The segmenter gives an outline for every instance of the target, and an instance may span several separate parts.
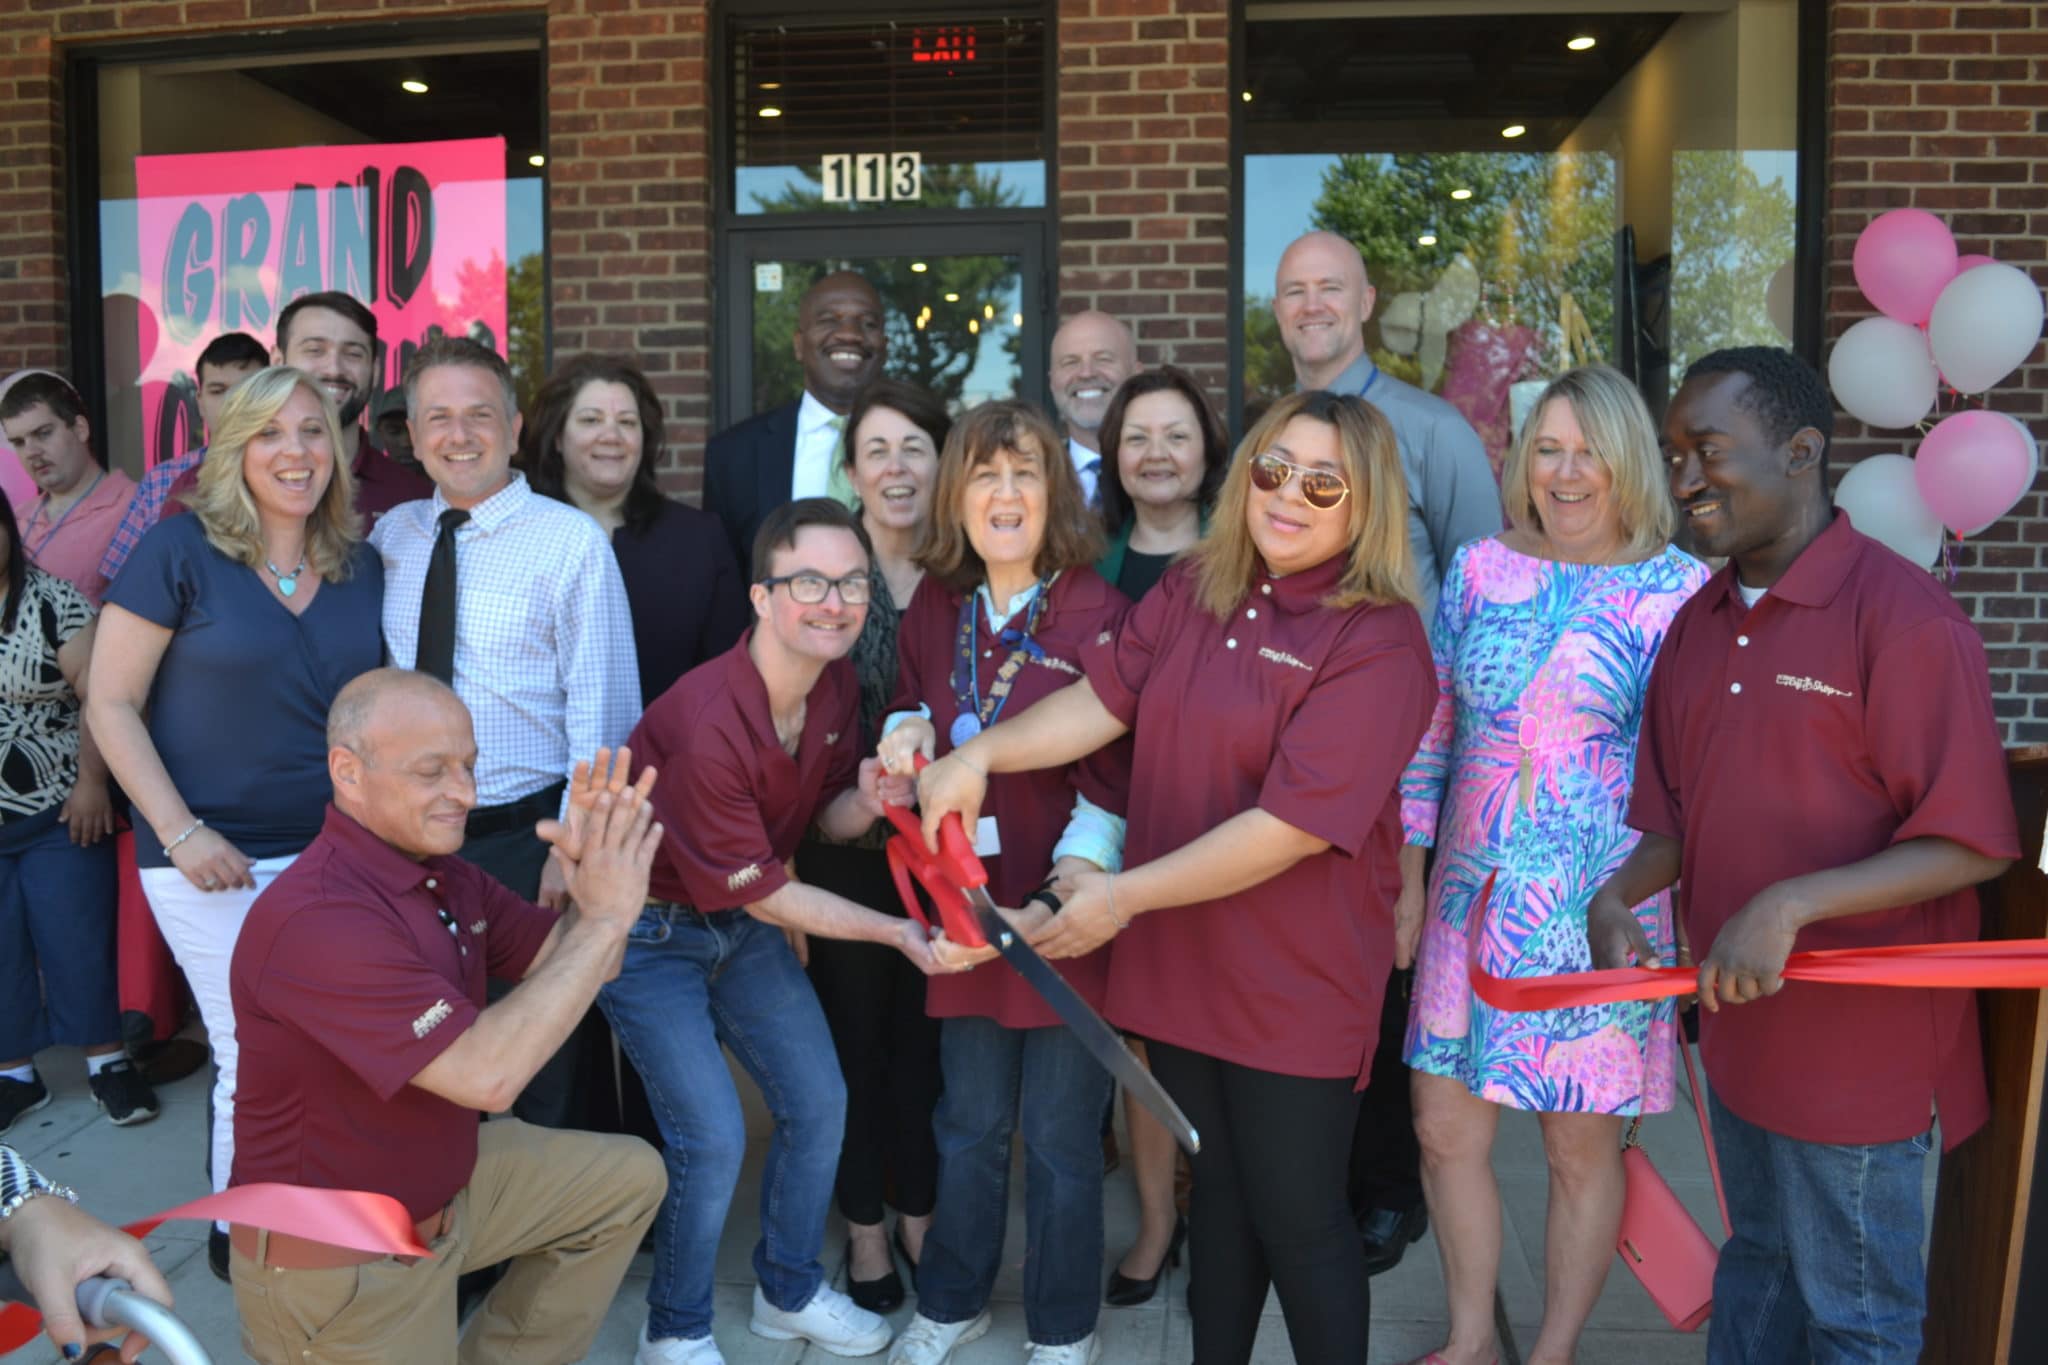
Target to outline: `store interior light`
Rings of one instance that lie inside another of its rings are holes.
[[[1511,124],[1501,129],[1501,137],[1508,139],[1519,138],[1527,132],[1526,126],[1521,124]]]
[[[1024,320],[1021,312],[1013,313],[1013,326],[1020,328],[1023,326]]]
[[[401,89],[407,93],[421,95],[428,93],[429,87],[427,83],[421,80],[409,78],[401,81]]]
[[[912,262],[910,268],[913,273],[925,273],[928,269],[928,264],[922,261]]]
[[[1426,247],[1436,245],[1438,241],[1437,235],[1431,233],[1423,233],[1416,239],[1418,245]]]
[[[968,323],[968,329],[971,334],[978,334],[980,330],[980,319],[969,318]]]
[[[758,115],[763,118],[769,119],[782,117],[783,110],[779,107],[771,105],[761,107],[758,111]]]
[[[528,157],[528,164],[533,167],[538,168],[543,167],[546,163],[546,158],[544,154],[538,153],[534,153]]]
[[[948,292],[943,295],[944,302],[953,303],[957,303],[960,299],[960,295],[956,292]]]
[[[995,311],[992,303],[985,303],[983,316],[987,320],[993,320],[995,315]]]
[[[1241,98],[1242,102],[1249,103],[1253,101],[1253,93],[1249,90],[1245,90],[1241,92]]]
[[[1580,35],[1569,40],[1566,45],[1569,50],[1576,52],[1581,52],[1593,49],[1597,44],[1597,38],[1587,35]]]
[[[778,81],[763,81],[759,83],[757,88],[763,91],[774,91],[782,88],[782,82]]]
[[[1473,191],[1469,188],[1460,187],[1451,191],[1450,196],[1453,200],[1461,201],[1468,200],[1473,197]]]

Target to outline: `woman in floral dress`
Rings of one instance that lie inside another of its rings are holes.
[[[1540,1112],[1550,1169],[1545,1319],[1530,1362],[1569,1362],[1610,1263],[1624,1192],[1620,1129],[1627,1116],[1668,1109],[1673,1102],[1674,1016],[1670,1001],[1504,1014],[1474,999],[1467,984],[1468,930],[1477,934],[1479,961],[1493,975],[1524,978],[1589,969],[1585,906],[1639,838],[1624,824],[1645,689],[1658,648],[1678,607],[1707,579],[1705,566],[1669,545],[1675,522],[1653,424],[1636,388],[1615,370],[1586,366],[1554,380],[1535,407],[1503,472],[1511,530],[1461,548],[1445,576],[1432,637],[1440,692],[1431,726],[1403,781],[1404,884],[1397,951],[1415,950],[1418,965],[1404,1059],[1412,1067],[1424,1182],[1450,1295],[1451,1339],[1417,1365],[1487,1365],[1498,1357],[1492,1310],[1503,1226],[1490,1155],[1500,1105]],[[1664,895],[1636,909],[1660,954],[1672,950],[1671,905]],[[1430,845],[1438,849],[1424,901],[1422,868]],[[1475,904],[1490,874],[1497,879],[1487,905]]]

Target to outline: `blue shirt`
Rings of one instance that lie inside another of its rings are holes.
[[[382,664],[383,565],[367,543],[356,546],[346,581],[323,583],[307,611],[296,617],[274,598],[257,571],[231,560],[207,543],[201,518],[191,514],[162,520],[142,537],[108,594],[107,601],[173,632],[151,685],[148,722],[152,742],[178,792],[195,815],[252,860],[298,853],[319,834],[331,792],[326,760],[326,721],[331,702],[348,681]],[[136,811],[138,865],[168,867],[160,845],[180,831],[154,831]]]

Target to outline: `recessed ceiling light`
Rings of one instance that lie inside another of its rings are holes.
[[[955,303],[959,301],[960,295],[956,292],[948,292],[943,295],[944,302]]]
[[[1519,138],[1527,132],[1526,125],[1519,124],[1511,124],[1501,129],[1501,137],[1509,139]]]
[[[546,163],[546,158],[544,154],[536,153],[529,156],[528,161],[529,165],[536,168],[543,167]]]
[[[778,81],[763,81],[758,84],[758,89],[765,91],[772,91],[782,89],[782,82]]]
[[[1425,233],[1417,237],[1417,244],[1421,246],[1432,246],[1437,244],[1438,240],[1437,236],[1432,233]]]
[[[783,112],[781,108],[771,105],[761,107],[758,111],[759,117],[772,119],[781,117]]]
[[[1591,36],[1582,35],[1574,37],[1567,42],[1566,46],[1570,51],[1580,52],[1593,49],[1597,44],[1597,39]]]
[[[1450,192],[1450,198],[1461,201],[1470,199],[1473,195],[1472,189],[1460,187]]]
[[[968,323],[968,329],[971,334],[978,334],[980,330],[980,319],[969,318]]]
[[[1249,90],[1245,90],[1241,92],[1241,101],[1248,103],[1253,101],[1253,93]]]
[[[1021,312],[1013,313],[1013,326],[1020,328],[1023,326],[1024,320]]]
[[[401,81],[401,89],[408,93],[418,95],[428,93],[429,87],[426,82],[416,79],[406,79]]]
[[[914,273],[925,273],[928,269],[927,263],[920,261],[911,263],[910,269]]]

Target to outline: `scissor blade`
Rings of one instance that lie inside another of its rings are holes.
[[[1010,926],[997,910],[984,888],[965,889],[985,938],[1041,996],[1099,1063],[1163,1124],[1191,1155],[1200,1150],[1199,1134],[1167,1092],[1127,1048],[1117,1031],[1084,1001],[1071,985]]]

